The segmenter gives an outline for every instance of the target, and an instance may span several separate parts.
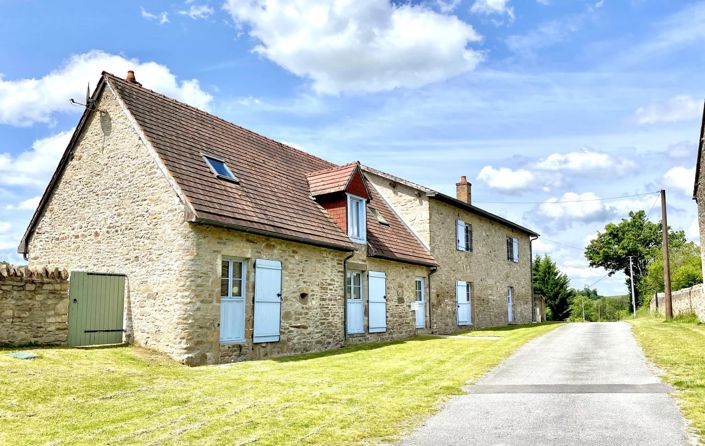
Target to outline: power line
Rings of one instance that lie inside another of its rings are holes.
[[[596,281],[592,283],[591,284],[586,286],[587,288],[591,288],[598,283],[609,276],[611,274],[609,273],[606,274]]]
[[[654,192],[650,192],[638,194],[620,196],[600,198],[590,199],[569,200],[547,201],[473,201],[473,203],[488,204],[551,204],[574,203],[587,202],[604,201],[619,200],[627,198],[632,198],[661,193],[658,191]]]

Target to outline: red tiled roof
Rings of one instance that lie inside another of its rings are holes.
[[[353,244],[321,206],[311,199],[312,191],[344,190],[358,163],[339,166],[265,137],[202,111],[106,73],[104,77],[128,109],[195,212],[194,221],[203,223],[226,226],[341,249],[352,249]],[[405,224],[401,222],[381,196],[370,188],[375,207],[390,224],[385,226],[368,217],[368,243],[370,255],[414,263],[436,264],[432,256]],[[224,160],[240,182],[236,183],[215,177],[202,156],[210,155]],[[343,177],[346,183],[339,190]]]
[[[313,197],[344,191],[359,163],[350,163],[345,165],[325,169],[308,174],[307,177],[310,193]]]

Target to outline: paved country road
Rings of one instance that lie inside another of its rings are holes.
[[[453,398],[439,413],[431,418],[402,444],[411,446],[422,445],[589,445],[593,446],[648,445],[674,446],[696,444],[686,434],[686,425],[673,399],[669,396],[670,388],[662,383],[646,361],[626,322],[613,323],[582,323],[568,324],[530,342],[467,390],[468,394]]]

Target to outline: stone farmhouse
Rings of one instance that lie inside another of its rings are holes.
[[[195,365],[322,351],[358,343],[400,339],[420,334],[447,333],[472,327],[532,322],[531,241],[538,234],[472,205],[470,185],[463,177],[457,185],[457,199],[354,162],[341,167],[144,88],[130,71],[126,80],[104,72],[18,248],[31,267],[61,268],[70,271],[68,343],[73,346],[125,341],[161,351],[186,364]]]

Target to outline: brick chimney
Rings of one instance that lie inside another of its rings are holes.
[[[468,182],[466,176],[461,176],[460,181],[456,185],[456,197],[457,199],[471,205],[471,183]]]
[[[126,81],[130,83],[137,84],[135,85],[141,86],[141,85],[136,79],[135,74],[133,70],[129,70],[127,73]]]

